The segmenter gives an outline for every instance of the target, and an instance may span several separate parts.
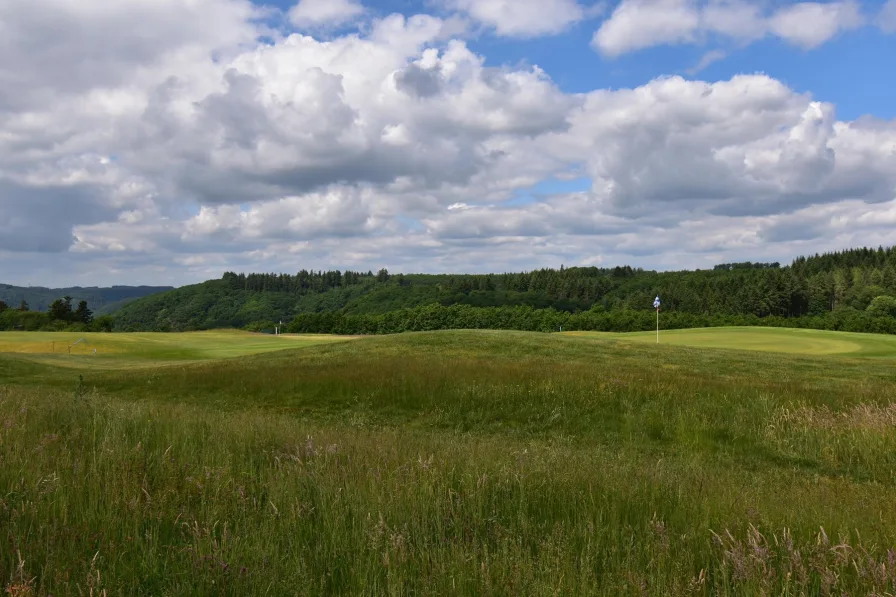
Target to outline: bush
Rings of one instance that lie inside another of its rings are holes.
[[[871,302],[866,311],[872,315],[877,316],[881,316],[896,317],[896,297],[886,296],[876,296]]]
[[[488,329],[550,332],[561,330],[574,331],[634,332],[655,330],[656,316],[654,311],[619,310],[607,312],[594,309],[576,313],[570,313],[549,308],[539,309],[523,306],[507,307],[474,307],[467,305],[442,306],[436,303],[415,308],[397,310],[382,314],[349,315],[343,312],[304,313],[297,316],[285,329],[292,333],[351,334],[392,334],[410,331],[426,331],[452,329]],[[707,327],[742,326],[786,327],[876,333],[896,334],[896,318],[880,317],[869,312],[846,309],[817,316],[792,317],[770,316],[760,318],[754,315],[717,315],[670,312],[660,314],[660,327],[665,330]]]
[[[243,329],[247,331],[254,332],[270,332],[275,328],[276,324],[271,321],[256,321],[245,325]]]

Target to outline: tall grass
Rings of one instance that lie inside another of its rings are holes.
[[[0,587],[12,595],[378,595],[462,594],[477,595],[762,595],[883,594],[896,592],[896,495],[893,384],[881,363],[741,355],[501,334],[436,334],[370,341],[249,359],[127,373],[92,373],[79,382],[67,372],[46,371],[41,383],[31,375],[0,387]]]

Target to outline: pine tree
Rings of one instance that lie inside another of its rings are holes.
[[[71,297],[66,296],[65,298],[55,300],[49,307],[49,315],[51,320],[71,321],[72,319]]]
[[[77,309],[74,313],[74,320],[86,324],[90,324],[93,320],[93,316],[92,311],[88,308],[88,304],[85,300],[81,300],[78,305]]]
[[[883,271],[882,282],[882,286],[888,291],[892,292],[896,292],[896,268],[894,268],[893,264],[890,264],[885,267]]]

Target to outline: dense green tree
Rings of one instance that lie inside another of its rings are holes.
[[[73,320],[72,303],[71,305],[72,299],[69,295],[60,299],[56,299],[50,306],[48,312],[51,320],[64,321],[68,322]]]
[[[26,312],[29,311],[29,306],[25,299],[22,299],[18,310],[22,312]]]
[[[93,319],[90,325],[93,331],[102,332],[112,332],[114,328],[114,318],[110,315],[101,315]]]
[[[9,308],[8,306],[4,301],[0,300],[0,312],[2,312],[8,309]]]
[[[16,309],[8,309],[0,313],[0,330],[41,331],[63,331],[67,330],[84,331],[111,332],[114,327],[114,318],[109,315],[98,316],[88,324],[77,321],[64,321],[51,319],[50,313],[31,311],[20,311]]]
[[[889,296],[876,296],[871,302],[867,309],[868,312],[877,316],[883,316],[896,317],[896,298]]]
[[[834,309],[835,294],[832,276],[828,274],[822,273],[814,276],[809,280],[808,287],[808,293],[809,297],[808,306],[808,313],[814,315],[821,315]]]
[[[883,269],[881,285],[890,292],[896,293],[896,267],[891,263],[884,267]]]
[[[73,315],[73,320],[79,322],[86,324],[90,324],[93,320],[93,313],[88,307],[87,301],[81,299]]]

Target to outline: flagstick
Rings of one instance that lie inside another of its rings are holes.
[[[659,310],[658,308],[656,312],[657,318],[657,343],[659,343],[659,322],[658,320]]]

